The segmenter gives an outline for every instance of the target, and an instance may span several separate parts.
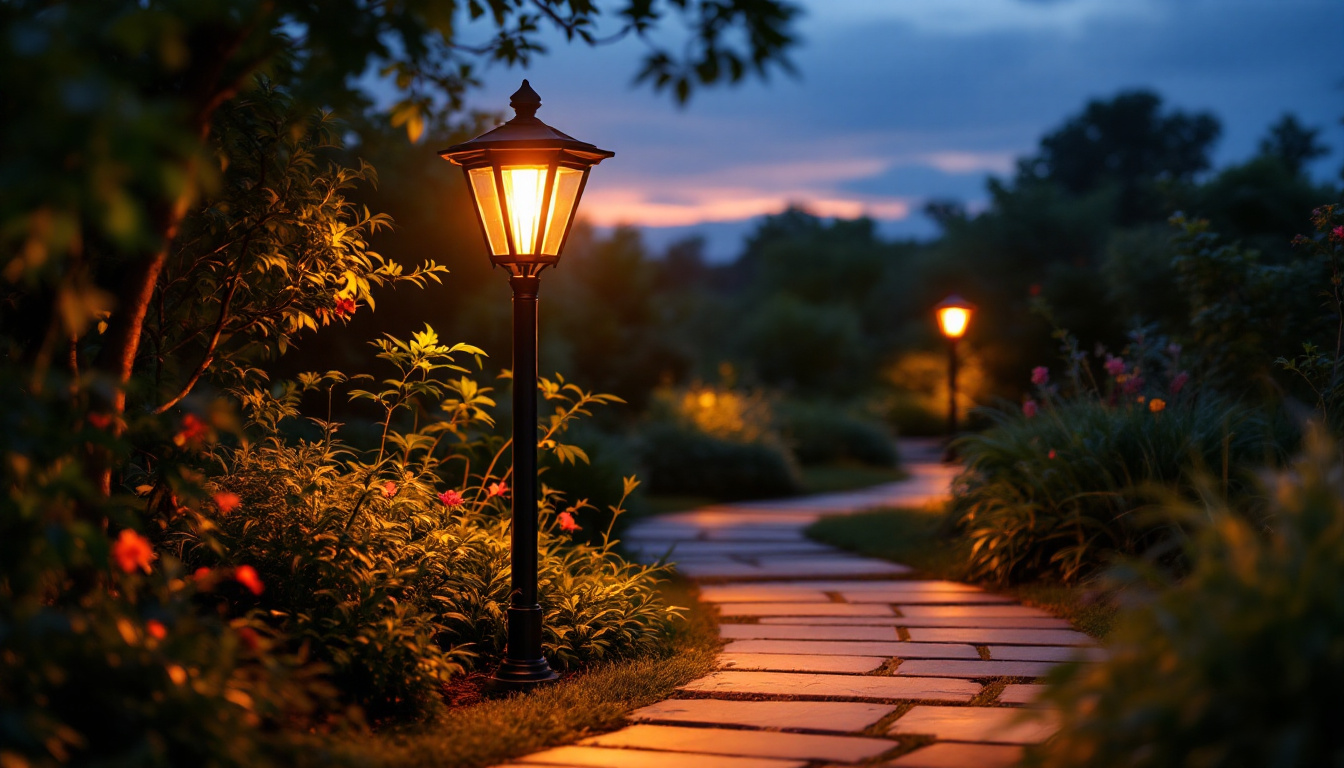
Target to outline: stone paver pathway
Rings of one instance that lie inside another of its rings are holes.
[[[859,491],[774,501],[715,506],[641,521],[626,534],[630,552],[648,562],[665,556],[701,586],[701,598],[719,608],[724,646],[716,671],[681,688],[678,696],[632,713],[629,727],[519,759],[517,765],[611,768],[817,768],[858,764],[896,768],[1009,768],[1020,759],[1024,745],[1045,741],[1057,728],[1052,711],[1036,702],[1041,686],[1034,681],[1062,662],[1095,660],[1104,653],[1091,639],[1046,613],[970,585],[912,578],[908,567],[846,553],[806,539],[802,531],[819,517],[877,507],[921,505],[944,499],[954,470],[938,463],[936,446],[911,442],[901,445],[911,479]]]

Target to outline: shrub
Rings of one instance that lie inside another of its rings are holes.
[[[1268,503],[1268,528],[1248,521],[1227,503],[1169,506],[1167,515],[1200,527],[1190,546],[1191,572],[1179,583],[1148,591],[1136,568],[1123,579],[1133,593],[1148,596],[1120,617],[1108,643],[1110,655],[1105,663],[1081,665],[1067,672],[1046,695],[1059,708],[1064,730],[1031,763],[1046,768],[1086,765],[1095,768],[1165,768],[1169,766],[1309,768],[1344,765],[1344,744],[1339,731],[1339,695],[1344,683],[1344,491],[1338,451],[1323,440],[1313,440],[1306,455],[1264,488]]]
[[[792,403],[781,409],[783,435],[799,462],[806,465],[848,461],[882,467],[894,467],[898,460],[894,439],[883,425],[851,415],[841,408],[820,404]]]
[[[1216,471],[1227,489],[1241,488],[1245,470],[1274,457],[1269,425],[1258,412],[1210,394],[1199,395],[1185,373],[1176,372],[1179,351],[1137,333],[1124,358],[1105,354],[1107,378],[1099,385],[1071,339],[1066,338],[1073,394],[1063,398],[1044,367],[1037,369],[1038,398],[1017,409],[994,412],[995,427],[956,443],[966,462],[951,509],[957,524],[972,542],[970,570],[974,577],[1004,582],[1054,578],[1071,583],[1119,554],[1138,554],[1180,538],[1180,526],[1147,507],[1154,486],[1190,490],[1195,471]]]
[[[648,474],[650,491],[657,494],[700,495],[723,499],[758,498],[791,495],[801,491],[801,478],[794,458],[774,428],[774,413],[769,402],[761,393],[744,393],[723,387],[695,386],[682,389],[666,389],[656,393],[650,421],[641,430],[640,459]]]
[[[434,705],[439,686],[464,670],[489,666],[502,655],[509,593],[508,478],[501,439],[493,435],[490,392],[466,376],[448,378],[444,372],[463,372],[452,358],[478,352],[472,347],[442,345],[428,328],[407,342],[389,337],[378,343],[380,357],[398,369],[380,391],[352,390],[352,399],[371,401],[384,410],[381,441],[365,451],[341,442],[340,425],[318,421],[321,438],[287,443],[277,436],[305,392],[329,390],[346,380],[338,374],[307,374],[277,395],[265,390],[241,391],[252,442],[215,452],[222,469],[211,479],[213,499],[197,510],[187,509],[177,538],[184,558],[194,566],[234,572],[243,565],[254,569],[261,583],[246,602],[273,627],[283,648],[305,649],[327,666],[343,697],[375,715],[418,713]],[[603,534],[593,546],[569,538],[584,502],[567,506],[557,491],[544,490],[539,555],[541,601],[545,614],[544,648],[559,669],[640,652],[656,642],[672,613],[655,592],[659,570],[623,562]],[[545,453],[570,462],[585,457],[581,449],[559,442],[572,420],[608,397],[586,393],[562,380],[540,382],[541,395],[557,409],[539,442]],[[615,516],[638,483],[630,477],[609,513]],[[415,425],[403,433],[398,423]]]

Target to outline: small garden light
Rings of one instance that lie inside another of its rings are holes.
[[[513,468],[514,486],[511,537],[511,592],[506,655],[493,680],[503,688],[522,689],[557,678],[541,651],[542,611],[537,600],[538,550],[537,407],[537,318],[539,274],[547,266],[558,263],[591,167],[615,154],[577,140],[543,123],[534,116],[542,101],[526,79],[510,99],[516,116],[496,129],[440,152],[441,157],[462,166],[492,263],[508,268],[513,292]]]
[[[948,436],[955,436],[957,429],[957,393],[958,347],[960,341],[967,331],[975,306],[958,295],[954,294],[949,296],[937,305],[935,309],[941,332],[947,340],[949,353],[948,376],[949,391],[948,400]]]

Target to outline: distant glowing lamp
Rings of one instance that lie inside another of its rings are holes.
[[[936,306],[935,310],[940,329],[948,344],[948,382],[949,386],[948,403],[948,437],[956,436],[957,428],[957,395],[958,345],[968,328],[975,306],[958,295],[954,294],[945,299]],[[950,459],[954,458],[950,446],[945,458]]]
[[[542,653],[542,611],[538,603],[537,336],[539,275],[545,268],[558,263],[591,167],[615,154],[577,140],[541,122],[535,115],[542,102],[526,79],[510,100],[516,116],[490,132],[440,152],[441,157],[462,166],[492,264],[507,267],[513,292],[513,503],[511,533],[511,589],[505,657],[493,678],[497,686],[510,689],[526,689],[557,678]]]

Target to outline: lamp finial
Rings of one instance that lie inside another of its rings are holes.
[[[534,118],[536,112],[542,104],[540,96],[531,88],[528,80],[524,79],[520,87],[511,97],[510,105],[516,112],[516,119],[520,118],[525,119]]]

